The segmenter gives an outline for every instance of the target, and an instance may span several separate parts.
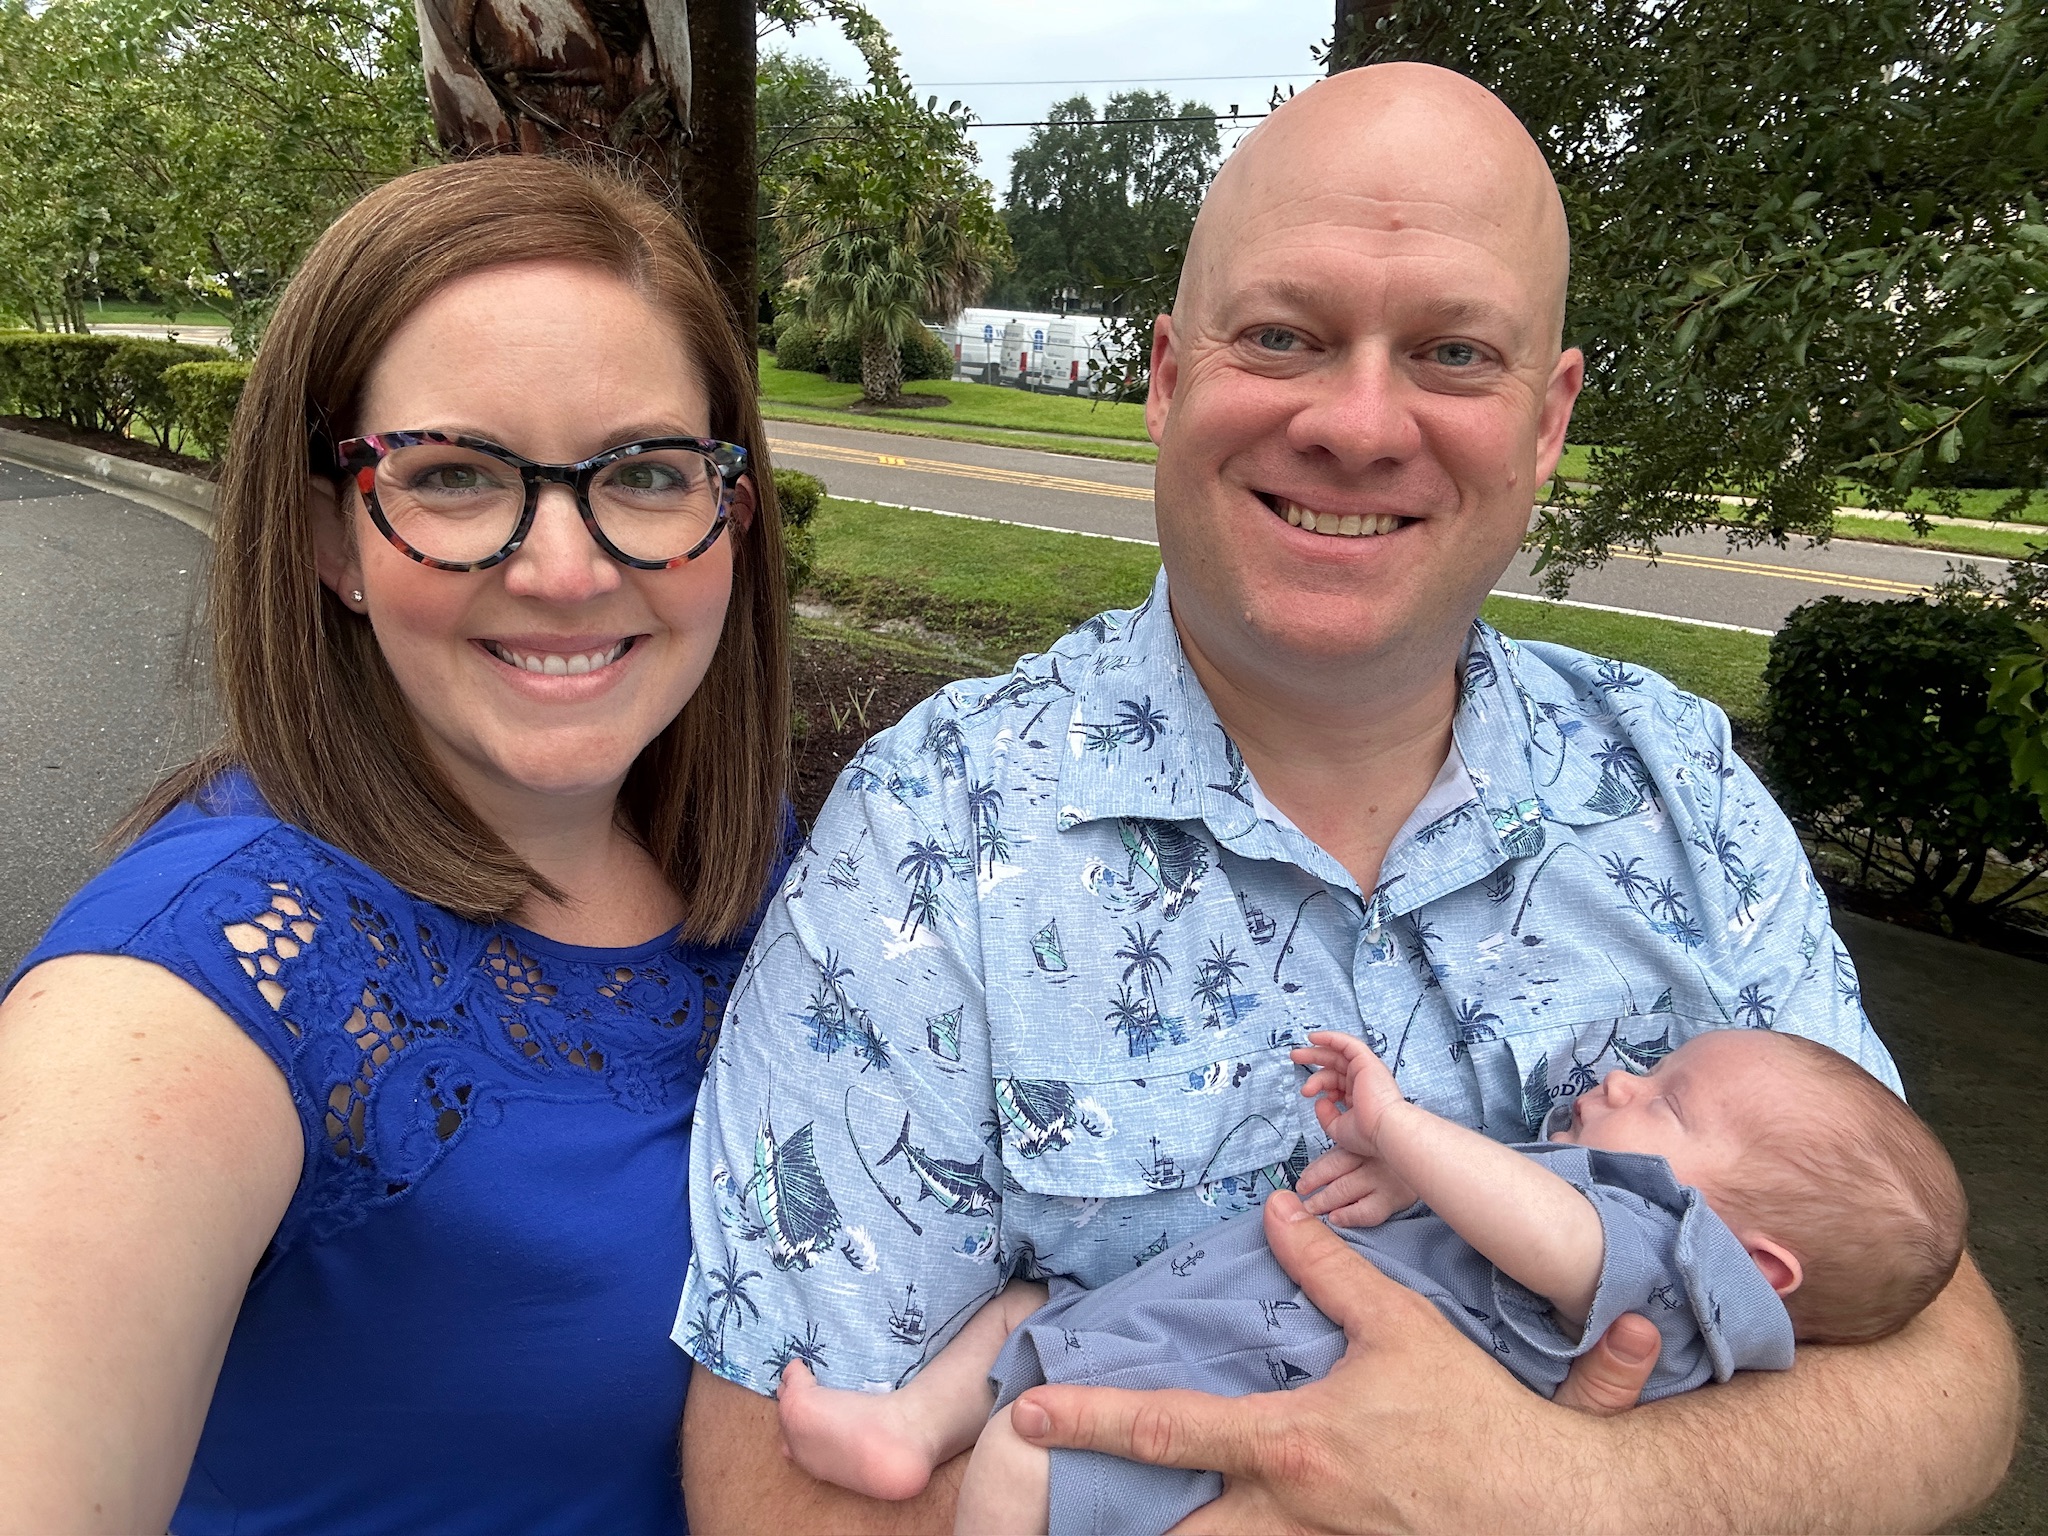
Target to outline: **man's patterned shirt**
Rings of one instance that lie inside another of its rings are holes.
[[[1640,1072],[1695,1033],[1728,1026],[1791,1029],[1842,1050],[1896,1087],[1896,1072],[1861,1011],[1855,974],[1791,827],[1731,748],[1722,712],[1643,670],[1475,627],[1464,656],[1451,762],[1391,848],[1371,894],[1263,799],[1187,664],[1167,609],[1164,576],[1144,606],[1095,619],[1003,677],[949,684],[850,762],[770,909],[732,998],[698,1111],[691,1167],[694,1245],[675,1340],[719,1375],[765,1394],[794,1357],[830,1386],[877,1389],[906,1381],[1009,1276],[1068,1275],[1091,1287],[1260,1202],[1327,1146],[1288,1054],[1314,1028],[1362,1035],[1418,1103],[1508,1142],[1533,1139],[1553,1110],[1618,1066]]]

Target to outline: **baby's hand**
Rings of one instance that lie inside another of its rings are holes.
[[[1309,1213],[1328,1217],[1332,1225],[1353,1228],[1375,1226],[1414,1203],[1418,1194],[1381,1159],[1335,1148],[1310,1163],[1299,1178],[1296,1189]]]
[[[1318,1099],[1315,1108],[1319,1122],[1339,1147],[1363,1157],[1374,1156],[1380,1120],[1389,1109],[1404,1102],[1392,1073],[1362,1040],[1346,1034],[1320,1031],[1310,1034],[1311,1045],[1291,1052],[1294,1062],[1317,1069],[1303,1085],[1302,1094]]]

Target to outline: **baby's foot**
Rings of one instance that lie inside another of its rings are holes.
[[[792,1361],[784,1371],[778,1393],[779,1421],[786,1451],[799,1467],[814,1477],[876,1499],[898,1501],[914,1497],[925,1488],[936,1461],[928,1437],[913,1424],[894,1394],[873,1394],[821,1387],[801,1361]]]

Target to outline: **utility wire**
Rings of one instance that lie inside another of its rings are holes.
[[[921,86],[954,88],[959,87],[1030,86],[1088,84],[1119,84],[1178,83],[1273,79],[1286,80],[1315,77],[1320,79],[1321,71],[1307,71],[1252,74],[1171,77],[1140,76],[1136,77],[1105,77],[1090,79],[1038,80],[924,81]]]
[[[965,125],[968,129],[1067,126],[1108,126],[1185,123],[1201,120],[1201,113],[1189,116],[1100,119],[1071,119],[1001,122],[973,122]],[[1216,121],[1224,125],[1261,120],[1271,114],[1210,113]]]

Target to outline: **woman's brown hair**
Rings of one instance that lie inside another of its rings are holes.
[[[757,908],[781,844],[788,769],[788,619],[779,521],[748,361],[729,310],[690,234],[654,200],[625,182],[549,159],[507,156],[428,168],[387,183],[345,212],[309,252],[272,318],[241,401],[223,470],[208,603],[215,689],[227,724],[222,742],[163,781],[130,815],[123,830],[137,831],[232,767],[244,768],[275,814],[360,859],[412,894],[478,921],[508,916],[528,895],[559,896],[482,822],[435,767],[369,625],[319,582],[307,481],[336,441],[352,435],[360,396],[375,360],[395,329],[446,283],[485,269],[534,260],[583,262],[621,278],[680,323],[710,402],[710,434],[748,449],[758,509],[745,531],[733,523],[733,591],[718,649],[695,695],[631,766],[620,799],[620,819],[660,862],[685,905],[685,936],[710,943],[735,936]]]

